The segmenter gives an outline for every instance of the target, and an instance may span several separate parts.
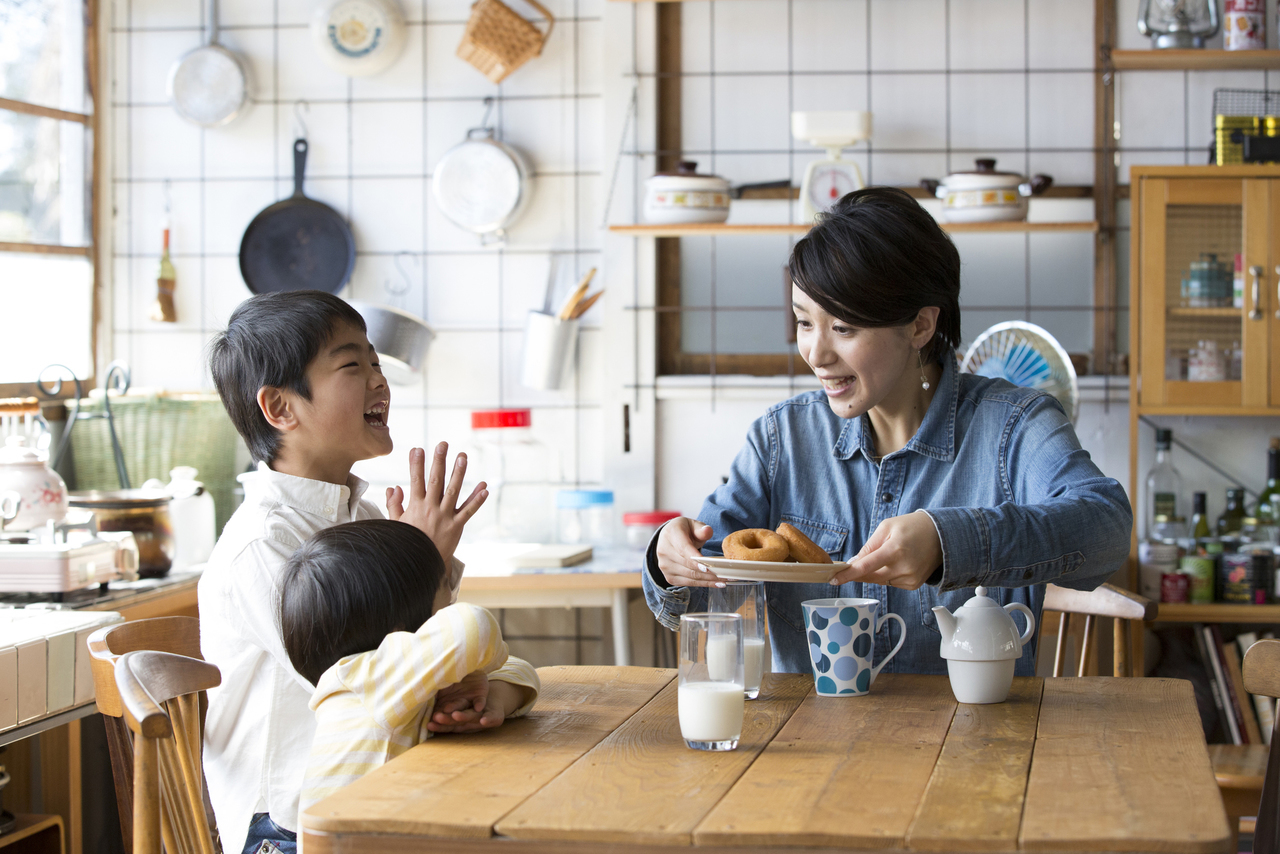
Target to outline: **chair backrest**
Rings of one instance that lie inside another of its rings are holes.
[[[1097,647],[1096,635],[1096,617],[1113,618],[1113,676],[1142,676],[1144,651],[1142,622],[1153,620],[1158,613],[1158,603],[1127,590],[1106,583],[1091,591],[1082,591],[1047,584],[1043,610],[1060,612],[1053,671],[1053,677],[1062,676],[1071,615],[1084,615],[1083,641],[1079,650],[1077,676],[1085,675],[1090,655]],[[1138,622],[1137,631],[1132,627]]]
[[[122,838],[126,854],[132,850],[133,784],[134,753],[115,676],[115,663],[124,654],[140,650],[168,652],[196,659],[202,658],[199,643],[199,622],[196,617],[172,616],[118,623],[95,631],[88,639],[97,706],[103,717],[116,791]]]
[[[133,851],[137,854],[161,854],[162,849],[170,854],[215,854],[215,844],[205,809],[201,753],[200,694],[221,683],[218,667],[198,659],[164,652],[132,651],[121,656],[115,666],[116,683],[126,723],[134,735],[134,786]]]
[[[1280,850],[1280,716],[1278,716],[1270,744],[1255,828],[1253,851],[1257,854],[1277,854]],[[1244,687],[1247,692],[1274,698],[1280,697],[1280,640],[1259,640],[1246,651],[1242,665]]]

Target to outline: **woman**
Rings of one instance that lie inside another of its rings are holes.
[[[706,587],[723,582],[699,562],[701,553],[720,554],[722,538],[742,528],[769,528],[788,521],[838,560],[853,560],[829,585],[770,583],[767,588],[775,671],[809,672],[810,664],[800,602],[836,596],[880,599],[880,611],[901,614],[908,627],[906,643],[885,671],[945,674],[933,606],[956,609],[982,584],[1003,604],[1022,601],[1039,617],[1046,581],[1080,589],[1096,588],[1123,564],[1129,550],[1132,514],[1122,486],[1101,474],[1081,446],[1058,401],[1045,393],[959,372],[954,352],[960,337],[959,304],[960,258],[953,244],[928,213],[900,189],[867,188],[847,195],[795,246],[790,262],[799,351],[824,387],[779,403],[754,423],[725,483],[709,496],[696,519],[680,518],[664,526],[649,547],[644,585],[649,606],[662,624],[676,630],[681,613],[706,609]],[[892,621],[876,635],[874,662],[880,662],[898,640]],[[1035,644],[1026,645],[1016,674],[1034,675]]]

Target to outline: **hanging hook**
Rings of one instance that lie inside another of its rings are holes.
[[[489,122],[495,100],[493,96],[488,96],[484,99],[485,113],[481,123],[481,127],[486,128],[490,127]]]
[[[402,278],[402,282],[393,284],[389,278],[384,285],[386,292],[395,296],[399,296],[408,292],[412,286],[412,281],[408,273],[401,265],[401,256],[408,256],[413,258],[415,269],[418,265],[418,259],[415,253],[408,251],[396,252],[392,262]]]
[[[305,100],[299,99],[294,104],[295,132],[295,138],[299,138],[304,140],[308,140],[308,131],[304,115],[309,113],[309,103]]]

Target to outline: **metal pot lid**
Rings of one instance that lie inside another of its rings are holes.
[[[997,171],[995,168],[997,160],[993,158],[979,158],[975,160],[975,169],[971,171],[954,172],[949,174],[948,178],[960,176],[989,176],[1010,177],[1022,180],[1023,176],[1017,173]]]
[[[668,171],[656,173],[653,177],[673,177],[692,178],[713,179],[721,181],[726,181],[720,176],[712,174],[697,174],[697,161],[685,160],[677,162],[677,167],[675,171]]]
[[[121,489],[119,490],[94,490],[74,492],[69,492],[69,504],[73,507],[100,509],[135,509],[164,507],[170,503],[171,497],[164,491],[153,489]]]
[[[481,234],[500,232],[516,218],[527,201],[527,170],[522,158],[515,150],[492,138],[493,128],[479,128],[469,131],[467,140],[447,151],[433,171],[433,194],[443,214],[459,227]],[[483,138],[473,138],[480,133]]]

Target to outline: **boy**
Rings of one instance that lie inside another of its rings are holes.
[[[293,851],[302,778],[315,724],[307,703],[313,688],[291,665],[276,624],[277,579],[291,553],[318,530],[353,520],[382,518],[376,505],[362,497],[367,485],[349,473],[354,462],[390,453],[393,445],[386,423],[390,394],[360,315],[344,301],[322,291],[298,291],[258,295],[242,303],[211,347],[210,372],[225,407],[259,467],[245,482],[245,499],[223,530],[198,587],[202,655],[221,670],[222,686],[210,692],[205,731],[204,768],[224,850],[228,852]],[[456,588],[462,568],[452,557],[464,525],[488,496],[481,483],[460,507],[457,503],[466,461],[460,454],[447,487],[443,484],[446,447],[442,442],[433,456],[429,485],[424,483],[424,452],[410,451],[411,488],[407,508],[400,487],[386,493],[390,517],[415,525],[431,538],[451,572],[450,588]],[[480,713],[469,708],[486,687],[481,673],[442,698],[434,717],[446,724],[477,729]]]
[[[493,676],[490,693],[508,692],[517,716],[527,711],[536,699],[539,681],[531,665],[509,656],[495,618],[481,607],[451,603],[442,560],[432,542],[417,528],[389,520],[366,520],[332,527],[314,534],[289,560],[280,581],[280,625],[285,647],[296,670],[317,686],[310,702],[318,723],[303,786],[303,810],[443,729],[430,719],[438,691],[477,671]],[[501,703],[492,714],[506,716]]]

